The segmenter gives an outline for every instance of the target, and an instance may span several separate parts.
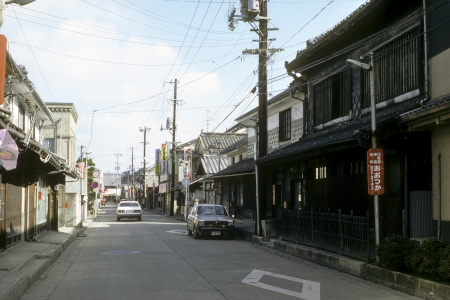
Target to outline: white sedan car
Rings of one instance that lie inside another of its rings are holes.
[[[120,221],[121,219],[128,218],[137,218],[139,222],[140,220],[141,222],[141,207],[138,201],[121,201],[118,206],[117,209],[117,221]]]

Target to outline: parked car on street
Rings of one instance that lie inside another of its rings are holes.
[[[230,239],[234,239],[234,218],[230,216],[225,206],[212,204],[197,204],[192,209],[187,220],[187,227],[188,235],[193,235],[196,239],[203,236],[218,237],[224,236]]]
[[[101,203],[104,207],[105,206],[107,202],[106,198],[101,198]]]
[[[121,219],[128,218],[137,218],[139,222],[140,220],[141,222],[141,207],[138,201],[121,201],[118,206],[117,209],[117,221],[120,221]]]

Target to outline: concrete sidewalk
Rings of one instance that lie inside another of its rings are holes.
[[[67,248],[77,237],[82,235],[84,231],[93,221],[93,219],[88,219],[83,222],[83,227],[62,227],[59,232],[49,231],[38,236],[35,242],[22,242],[0,254],[0,299],[5,300],[12,300],[19,299],[24,293],[35,281],[39,279],[42,275],[51,265]]]
[[[250,222],[235,221],[235,237],[241,239],[273,249],[286,254],[310,261],[317,264],[379,284],[423,299],[436,300],[445,300],[450,299],[450,285],[417,277],[407,274],[393,271],[380,267],[375,263],[369,263],[357,260],[351,258],[325,251],[282,240],[281,238],[263,238],[254,234],[254,223]]]

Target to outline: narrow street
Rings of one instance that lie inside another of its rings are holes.
[[[100,213],[96,220],[61,256],[41,278],[20,299],[210,299],[303,299],[308,300],[333,299],[419,299],[396,291],[289,256],[268,248],[239,240],[205,239],[196,240],[187,235],[185,223],[144,210],[142,221],[128,220],[117,222],[115,214],[116,205],[109,203]]]

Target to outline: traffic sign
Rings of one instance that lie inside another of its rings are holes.
[[[95,188],[94,189],[99,187],[99,183],[97,182],[93,182],[91,186],[93,187],[91,188]]]

